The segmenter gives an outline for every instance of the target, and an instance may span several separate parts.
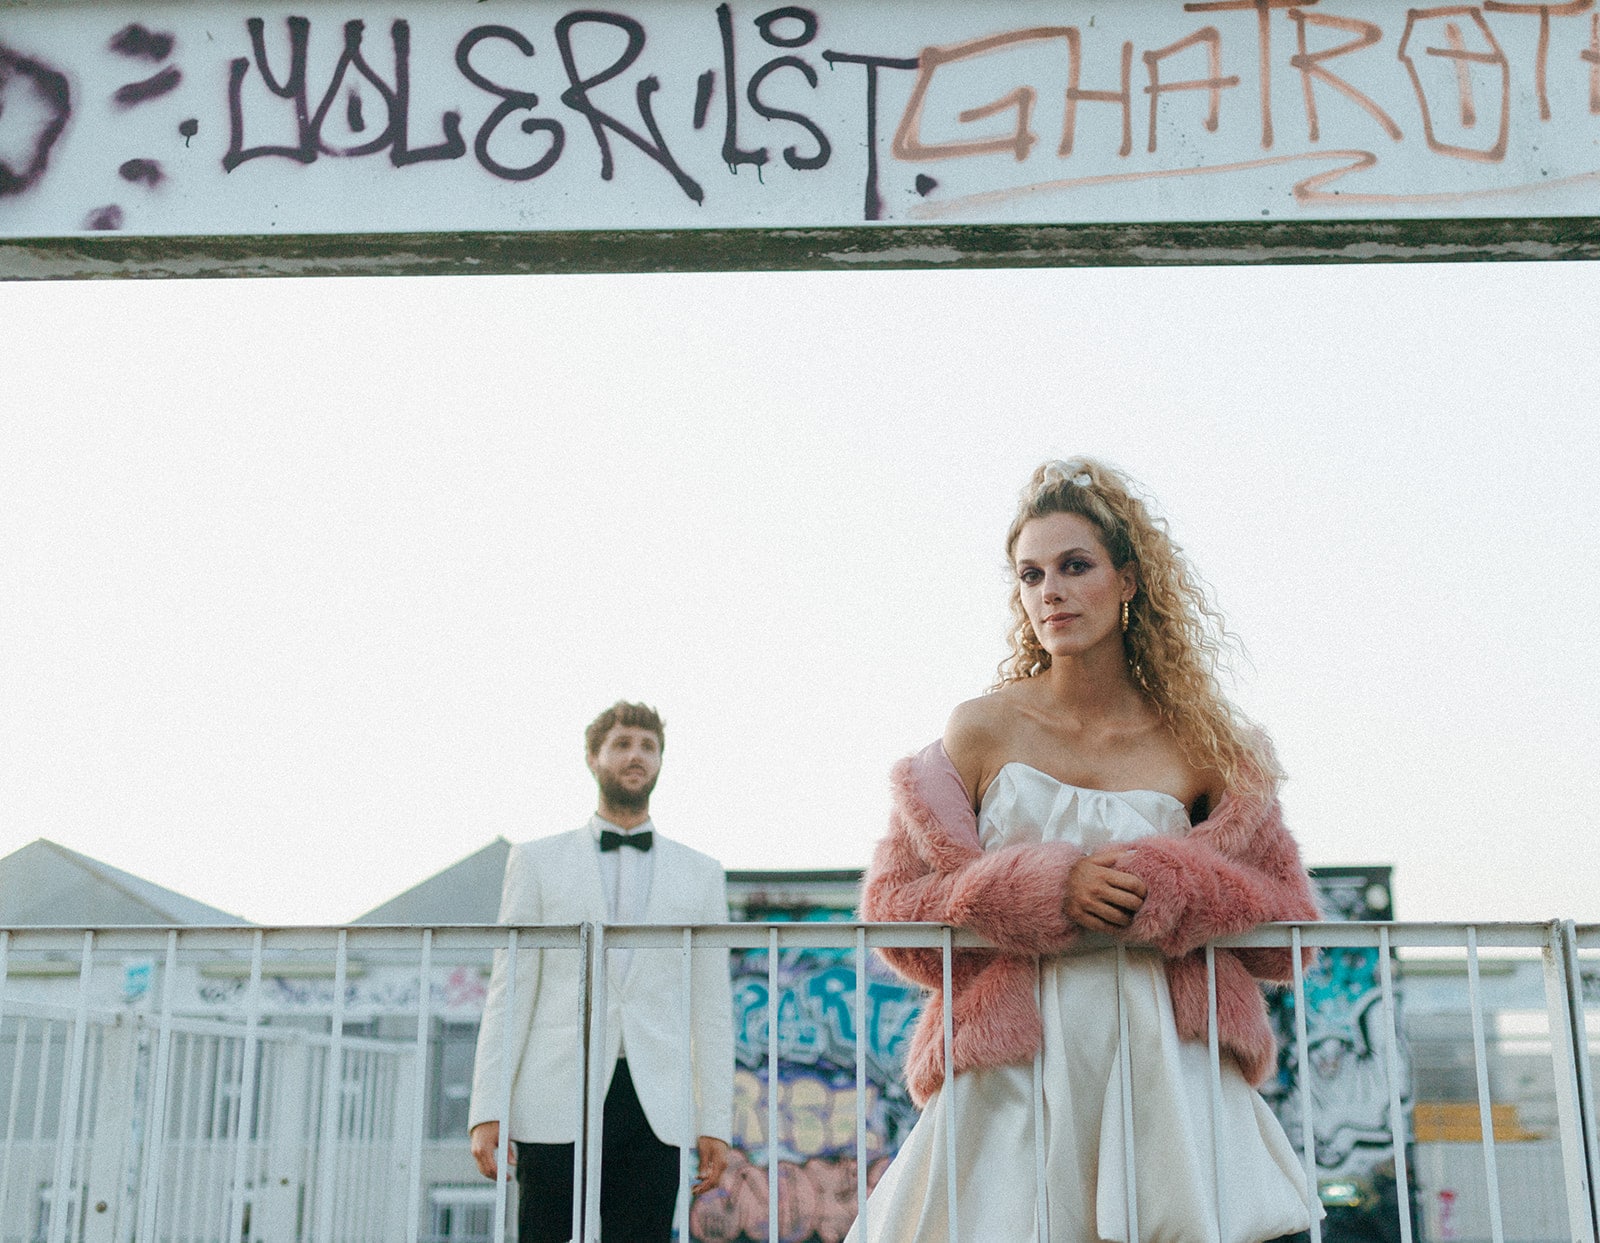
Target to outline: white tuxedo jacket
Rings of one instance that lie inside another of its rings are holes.
[[[629,1072],[653,1132],[665,1143],[691,1147],[699,1134],[731,1141],[733,1070],[732,1012],[727,951],[718,949],[695,950],[690,997],[694,1118],[683,1117],[682,955],[674,949],[635,949],[623,979],[614,968],[606,972],[607,1007],[600,1093],[603,1100],[624,1038]],[[478,1040],[468,1127],[500,1118],[505,1024],[513,1025],[509,1138],[522,1142],[565,1143],[576,1140],[583,1038],[578,950],[519,950],[513,1013],[506,1006],[507,950],[497,950]],[[498,922],[509,925],[602,923],[608,920],[596,842],[588,828],[512,846],[506,869]],[[644,923],[676,925],[727,922],[726,876],[719,862],[657,833]]]

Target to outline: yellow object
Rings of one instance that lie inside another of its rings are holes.
[[[1482,1135],[1479,1106],[1476,1102],[1431,1102],[1416,1104],[1412,1112],[1416,1142],[1480,1142]],[[1515,1104],[1496,1104],[1491,1106],[1491,1120],[1494,1140],[1498,1143],[1537,1140],[1544,1136],[1522,1129]]]

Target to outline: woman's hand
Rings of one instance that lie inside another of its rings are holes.
[[[1116,865],[1123,852],[1117,849],[1107,849],[1081,859],[1069,872],[1063,907],[1066,917],[1088,932],[1115,933],[1126,929],[1143,903],[1146,892],[1145,883],[1135,875],[1118,870]]]

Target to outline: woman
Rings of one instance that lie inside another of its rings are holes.
[[[893,1243],[1009,1243],[1046,1236],[1054,1243],[1259,1243],[1309,1226],[1303,1174],[1279,1124],[1252,1088],[1275,1069],[1276,1049],[1257,980],[1290,978],[1289,951],[1221,950],[1216,953],[1221,1085],[1212,1084],[1205,942],[1267,921],[1316,919],[1309,882],[1276,800],[1277,768],[1267,740],[1244,724],[1216,687],[1217,621],[1197,577],[1121,474],[1087,458],[1042,465],[1027,485],[1005,546],[1015,574],[1009,656],[994,691],[955,709],[943,739],[897,766],[891,830],[878,847],[863,890],[863,918],[941,922],[972,930],[1000,948],[957,952],[952,968],[954,1084],[946,1085],[941,1000],[931,995],[912,1041],[906,1073],[923,1115],[873,1194],[853,1237]],[[899,972],[935,991],[943,979],[939,951],[884,951]],[[948,1219],[949,1129],[955,1128],[956,1225]]]

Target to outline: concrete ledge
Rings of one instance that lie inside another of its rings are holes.
[[[143,237],[112,234],[0,241],[0,280],[132,278],[274,277],[835,270],[1405,262],[1530,261],[1600,259],[1600,217],[1156,224],[926,226],[801,229],[660,230],[569,232]]]

